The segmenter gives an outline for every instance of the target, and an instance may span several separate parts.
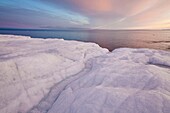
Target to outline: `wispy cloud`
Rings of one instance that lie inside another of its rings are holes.
[[[165,25],[164,21],[170,20],[170,1],[168,0],[26,0],[0,0],[0,14],[4,16],[0,16],[0,27],[4,27],[6,22],[6,25],[14,27],[16,26],[20,27],[27,26],[38,27],[43,26],[74,27],[96,28],[111,29],[120,29],[143,28],[170,28],[169,24]]]
[[[37,26],[50,25],[54,25],[54,24],[62,26],[62,25],[64,26],[68,25],[69,27],[69,23],[72,22],[78,23],[80,25],[89,24],[88,19],[88,18],[78,13],[65,9],[61,9],[61,8],[54,5],[48,4],[44,2],[40,1],[31,0],[27,1],[9,0],[4,0],[0,1],[0,14],[5,16],[1,17],[0,18],[2,20],[9,20],[9,25],[13,20],[13,23],[17,23],[20,24],[24,22],[26,24],[35,26],[36,23]],[[2,26],[2,23],[1,24]]]

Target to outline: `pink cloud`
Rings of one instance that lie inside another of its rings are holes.
[[[116,3],[119,7],[113,8],[112,9],[112,14],[114,19],[114,12],[118,13],[124,17],[121,18],[117,20],[117,21],[113,19],[113,21],[107,21],[107,25],[106,22],[102,25],[100,25],[100,28],[110,28],[108,29],[123,28],[127,29],[130,28],[154,28],[170,28],[170,25],[165,23],[164,21],[166,20],[170,20],[170,6],[169,8],[170,1],[168,0],[148,0],[143,1],[129,0],[123,0],[125,1],[121,3],[124,4],[124,8],[123,6],[120,7],[120,6],[121,0],[120,1],[116,1],[113,3]]]
[[[138,14],[133,16],[134,17],[129,18],[129,20],[136,22],[134,23],[139,23],[144,26],[145,24],[146,26],[150,25],[151,27],[160,25],[161,27],[161,23],[163,23],[168,20],[170,20],[170,8],[168,4],[170,4],[170,1],[166,0],[163,0],[159,2],[152,7],[149,8],[149,9],[142,12]]]
[[[110,13],[112,11],[113,7],[112,0],[70,0],[69,2],[72,4],[78,9],[82,12],[83,12],[90,15],[96,13],[98,14],[103,13]]]

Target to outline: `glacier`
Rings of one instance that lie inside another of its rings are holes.
[[[166,51],[143,48],[138,49],[126,48],[122,48],[116,49],[111,52],[104,48],[102,48],[98,45],[94,43],[81,42],[75,41],[68,41],[61,39],[49,39],[31,38],[28,36],[0,35],[0,109],[0,113],[170,113],[170,52]]]

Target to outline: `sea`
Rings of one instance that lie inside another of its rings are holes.
[[[0,34],[9,34],[16,35],[29,36],[33,38],[58,38],[68,40],[74,40],[86,42],[92,42],[96,43],[100,46],[108,49],[111,51],[117,48],[145,48],[158,49],[163,50],[170,51],[170,30],[52,30],[46,29],[48,30],[42,29],[43,30],[37,29],[0,29]]]

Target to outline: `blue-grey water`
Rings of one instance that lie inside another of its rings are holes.
[[[149,48],[166,50],[170,50],[170,30],[39,30],[21,29],[0,29],[0,34],[10,34],[17,35],[30,36],[33,38],[62,38],[66,40],[75,40],[89,42],[94,42],[98,44],[102,47],[108,48],[109,50],[113,50],[113,49],[122,47],[139,48]]]

